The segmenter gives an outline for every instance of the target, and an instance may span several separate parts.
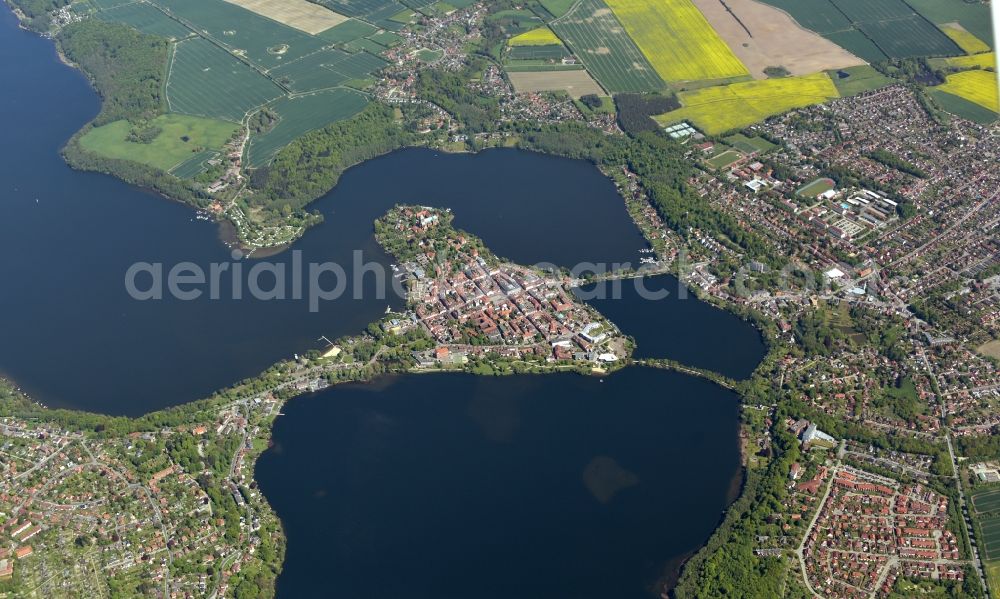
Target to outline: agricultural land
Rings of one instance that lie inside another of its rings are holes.
[[[662,2],[649,2],[645,0],[607,0],[607,4],[643,53],[649,62],[664,81],[670,82],[731,79],[748,75],[747,69],[719,36],[696,6],[689,0],[666,0]]]
[[[946,83],[937,87],[938,90],[960,97],[994,112],[1000,112],[1000,106],[998,106],[998,97],[997,78],[995,73],[982,70],[970,70],[948,75]]]
[[[768,77],[764,70],[770,67],[783,67],[790,75],[808,75],[821,71],[863,65],[864,61],[830,41],[796,23],[787,13],[756,0],[727,0],[724,4],[716,0],[695,0],[695,5],[705,16],[712,27],[721,37],[754,78],[761,79]]]
[[[688,120],[707,133],[716,134],[744,127],[767,117],[800,107],[820,103],[840,96],[837,89],[826,72],[807,76],[744,82],[683,92],[678,95],[683,108],[658,116],[657,120],[664,125]]]

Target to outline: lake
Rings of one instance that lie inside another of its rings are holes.
[[[319,339],[357,333],[383,314],[387,305],[403,306],[398,296],[376,297],[371,277],[360,300],[350,295],[311,312],[307,301],[231,300],[231,279],[223,277],[220,299],[136,301],[126,292],[124,275],[135,262],[161,263],[166,269],[185,261],[207,268],[231,260],[214,224],[198,220],[188,207],[159,198],[104,175],[76,172],[65,165],[57,152],[67,139],[100,109],[97,97],[80,74],[57,61],[51,42],[19,30],[7,7],[0,9],[0,53],[20,59],[0,61],[0,79],[11,83],[0,97],[0,111],[9,115],[0,165],[0,308],[0,370],[45,404],[132,416],[197,399],[241,379],[254,375],[281,359],[321,346]],[[332,261],[342,265],[353,280],[353,253],[360,249],[364,260],[387,266],[391,261],[374,241],[372,222],[397,203],[415,203],[453,208],[456,225],[480,236],[499,255],[524,263],[548,262],[569,267],[580,261],[636,263],[645,240],[629,218],[612,183],[594,167],[582,162],[512,150],[495,150],[473,155],[451,155],[413,148],[369,161],[345,173],[336,189],[310,206],[326,217],[289,250],[266,260],[289,268],[295,250],[305,263]]]
[[[288,540],[287,563],[278,580],[278,597],[424,598],[619,599],[653,597],[674,579],[681,558],[697,549],[710,536],[739,481],[737,396],[707,381],[666,371],[632,367],[603,379],[567,374],[491,378],[460,374],[415,375],[336,387],[288,402],[274,427],[273,447],[260,458],[255,474],[261,489],[282,519]]]
[[[258,465],[260,484],[285,524],[290,544],[279,596],[418,597],[643,597],[671,582],[681,561],[707,539],[738,484],[737,400],[733,394],[705,381],[671,372],[634,368],[601,379],[568,374],[484,379],[462,374],[384,378],[370,384],[343,386],[290,402],[275,426],[274,444]],[[313,313],[305,301],[232,300],[229,279],[223,278],[222,299],[136,301],[125,291],[125,273],[136,262],[209,266],[232,258],[215,225],[198,220],[190,209],[103,175],[71,171],[57,153],[66,140],[99,110],[99,101],[82,76],[59,62],[50,42],[19,30],[7,6],[0,10],[0,54],[0,78],[6,82],[0,108],[7,117],[0,170],[0,371],[47,405],[133,416],[196,399],[260,371],[279,359],[320,346],[318,339],[357,333],[401,298],[366,293],[326,303]],[[611,183],[592,164],[512,150],[493,150],[474,155],[449,155],[412,148],[369,161],[346,172],[337,188],[312,205],[326,219],[285,252],[266,259],[288,267],[296,255],[306,262],[336,261],[352,274],[354,252],[383,267],[392,262],[372,239],[372,221],[398,202],[453,208],[456,225],[482,237],[497,254],[522,263],[637,263],[645,243]],[[695,300],[651,302],[627,295],[617,304],[595,304],[640,342],[640,355],[669,357],[739,377],[753,370],[762,352],[759,335],[748,324]]]

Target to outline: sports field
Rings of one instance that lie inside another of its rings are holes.
[[[362,110],[368,103],[368,99],[362,93],[347,89],[336,89],[294,98],[282,98],[272,104],[271,108],[278,113],[280,119],[276,125],[268,131],[260,135],[256,135],[251,138],[248,153],[248,162],[253,168],[267,164],[278,151],[305,133],[322,128],[333,122],[349,118]]]
[[[777,145],[759,136],[748,137],[741,133],[724,138],[725,143],[737,149],[750,154],[757,153],[765,153],[777,148]]]
[[[796,195],[813,199],[816,199],[819,195],[835,188],[837,184],[832,179],[826,178],[819,178],[801,187],[796,191]]]
[[[552,22],[551,26],[559,36],[584,63],[591,74],[611,93],[660,91],[665,87],[664,82],[626,33],[610,9],[600,0],[581,0],[573,9],[562,18]]]
[[[197,38],[180,42],[176,45],[169,70],[166,91],[168,106],[174,112],[222,119],[237,122],[241,121],[247,112],[283,95],[281,88],[232,56],[205,39]]]
[[[103,10],[96,14],[97,18],[105,21],[122,23],[130,26],[143,33],[160,36],[170,39],[182,39],[192,35],[192,31],[177,21],[169,17],[161,11],[149,4],[137,2]]]
[[[141,129],[124,120],[117,121],[92,129],[80,138],[80,144],[84,149],[109,158],[134,161],[164,170],[169,170],[193,157],[196,152],[209,149],[218,150],[229,140],[238,127],[231,122],[167,113],[152,120],[145,127],[161,130],[150,143],[139,143],[127,141],[132,129]]]
[[[839,97],[839,93],[830,78],[825,72],[807,76],[751,81],[681,92],[677,95],[682,104],[680,109],[655,117],[660,124],[667,125],[685,120],[689,121],[708,134],[717,134],[744,127],[792,109],[819,103]]]
[[[319,5],[303,0],[224,0],[278,22],[312,35],[318,34],[346,21],[347,17],[339,14]]]
[[[997,73],[981,70],[971,70],[948,75],[945,83],[937,87],[938,90],[958,96],[994,112],[1000,112],[1000,100],[998,100]]]
[[[971,503],[976,514],[982,514],[996,511],[1000,511],[1000,489],[994,489],[975,493],[971,498]]]
[[[663,80],[668,82],[724,79],[749,75],[748,71],[711,26],[704,16],[690,0],[606,0],[607,4],[650,63]]]
[[[976,54],[990,51],[992,47],[969,32],[960,24],[956,22],[940,25],[941,30],[959,46],[962,50],[968,54]]]
[[[743,154],[735,150],[726,150],[711,158],[704,160],[708,165],[717,170],[725,168],[743,158]]]
[[[508,41],[511,47],[525,46],[536,46],[557,45],[562,43],[558,37],[547,27],[540,27],[513,37]]]

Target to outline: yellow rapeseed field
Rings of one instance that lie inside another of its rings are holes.
[[[947,76],[946,84],[939,85],[936,89],[958,96],[995,112],[1000,112],[1000,101],[997,82],[997,73],[981,70],[971,70],[953,74]]]
[[[996,68],[996,57],[994,51],[985,53],[968,56],[952,57],[939,60],[946,66],[962,69],[981,68]]]
[[[990,46],[962,27],[949,24],[945,24],[940,27],[942,31],[958,45],[962,50],[968,54],[975,54],[984,52],[988,52],[991,50]]]
[[[547,27],[541,27],[526,32],[512,38],[509,42],[511,46],[532,46],[555,45],[561,44],[560,39]]]
[[[710,25],[703,15],[690,0],[604,0],[650,63],[663,80],[670,82],[721,79],[749,75],[747,69]]]
[[[826,73],[818,73],[813,75],[750,81],[683,92],[678,95],[683,107],[655,118],[664,125],[688,120],[707,134],[716,134],[735,129],[742,128],[766,118],[792,109],[819,103],[839,97],[836,87]]]

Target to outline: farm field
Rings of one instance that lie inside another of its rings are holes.
[[[846,97],[858,94],[892,84],[894,80],[880,73],[872,67],[867,65],[854,67],[832,71],[828,73],[842,97]]]
[[[948,23],[940,25],[941,30],[959,46],[962,50],[968,54],[976,54],[990,51],[992,47],[968,31],[962,25],[957,23]]]
[[[771,5],[788,13],[802,26],[823,35],[839,31],[851,29],[851,22],[828,0],[762,0],[767,4]]]
[[[507,54],[507,58],[514,60],[557,60],[569,55],[565,47],[561,45],[546,45],[542,46],[519,46],[511,48]]]
[[[792,75],[808,75],[820,71],[862,65],[864,61],[832,42],[798,24],[785,12],[756,0],[726,0],[725,5],[717,0],[694,0],[695,5],[754,78],[763,79],[767,77],[765,71],[767,67],[782,66]]]
[[[744,82],[678,93],[678,97],[682,104],[680,109],[655,117],[662,126],[687,120],[708,134],[717,134],[740,128],[792,109],[819,103],[839,97],[836,87],[825,72],[807,76]]]
[[[231,137],[238,128],[234,123],[210,119],[168,113],[151,120],[147,126],[162,129],[151,143],[135,143],[126,140],[134,126],[123,119],[91,130],[80,138],[80,144],[84,149],[105,157],[142,163],[163,170],[169,170],[193,157],[194,152],[206,149],[219,150]]]
[[[997,113],[975,103],[955,95],[941,91],[939,87],[928,89],[930,94],[941,108],[950,113],[980,124],[990,124],[996,121],[998,117]]]
[[[947,56],[961,53],[961,49],[935,26],[919,15],[914,15],[909,17],[887,21],[874,21],[858,23],[857,27],[879,47],[889,58],[905,58],[927,56]]]
[[[981,547],[984,553],[984,558],[990,560],[995,560],[1000,559],[1000,518],[992,518],[990,519],[980,519],[979,522],[982,532]]]
[[[404,25],[394,18],[409,7],[394,0],[322,0],[318,3],[333,11],[346,16],[364,19],[383,28],[397,30]]]
[[[372,25],[356,19],[349,19],[343,23],[323,32],[317,36],[326,42],[334,44],[349,42],[375,33],[378,29]]]
[[[303,0],[224,0],[257,14],[312,35],[318,34],[346,21],[347,17],[339,14],[319,5]]]
[[[917,12],[902,0],[762,0],[766,3],[786,11],[803,26],[817,32],[854,54],[870,62],[893,58],[902,58],[922,56],[945,56],[959,54],[961,49],[934,24],[959,20],[956,16],[940,21]],[[943,14],[939,9],[935,14]]]
[[[368,103],[368,99],[361,93],[346,89],[337,89],[293,98],[282,98],[272,104],[271,108],[281,117],[278,123],[267,132],[252,137],[248,150],[248,164],[253,167],[259,167],[268,163],[278,151],[305,133],[322,128],[333,122],[349,118],[362,110]]]
[[[1000,112],[998,101],[997,73],[981,70],[971,70],[948,75],[945,83],[935,88],[941,91],[958,96],[994,112]]]
[[[171,111],[191,115],[210,117],[239,122],[247,112],[283,95],[283,90],[269,80],[206,40],[198,38],[180,42],[176,45],[171,62],[166,88],[167,102]]]
[[[573,5],[575,0],[540,0],[540,2],[545,9],[555,17],[560,17],[566,13]]]
[[[987,576],[990,589],[991,595],[995,597],[1000,596],[1000,560],[995,560],[990,562],[984,562],[984,566]]]
[[[560,39],[547,27],[540,27],[513,37],[508,41],[511,47],[525,46],[538,46],[557,45],[561,44]]]
[[[655,2],[644,0],[606,0],[609,7],[661,78],[668,82],[728,79],[748,75],[748,70],[711,26],[704,16],[690,0],[662,0]]]
[[[977,492],[972,496],[971,501],[973,507],[976,514],[982,514],[995,511],[1000,511],[1000,489],[993,489]]]
[[[993,47],[995,38],[992,28],[990,6],[983,3],[972,3],[961,0],[907,0],[908,4],[915,10],[934,24],[940,25],[948,23],[957,22],[970,33]]]
[[[939,59],[930,59],[930,64],[935,68],[948,67],[960,69],[989,68],[997,68],[996,57],[995,52],[987,52],[980,54]]]
[[[321,38],[309,35],[291,27],[286,26],[223,0],[151,0],[175,17],[189,24],[197,31],[210,37],[233,51],[237,51],[252,62],[264,68],[270,68],[306,55],[323,47],[328,43]]]
[[[663,81],[630,38],[626,34],[610,9],[600,0],[581,0],[570,12],[550,25],[605,89],[612,93],[660,91],[666,86]]]
[[[557,91],[565,91],[575,99],[588,94],[604,95],[604,91],[600,87],[586,71],[582,69],[571,70],[508,72],[511,83],[518,92]]]
[[[160,36],[170,39],[182,39],[194,34],[191,30],[151,5],[146,3],[138,2],[102,10],[96,14],[96,18],[109,22],[123,23],[130,26],[143,33]]]
[[[218,156],[219,152],[212,150],[205,150],[195,154],[190,158],[179,164],[169,171],[170,173],[179,178],[186,179],[190,179],[195,177],[208,169],[207,161]]]
[[[305,92],[331,88],[353,79],[362,78],[386,66],[387,62],[369,52],[359,52],[352,54],[335,49],[328,49],[269,71],[269,75],[295,92]]]

